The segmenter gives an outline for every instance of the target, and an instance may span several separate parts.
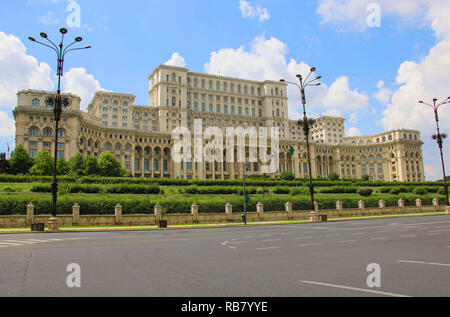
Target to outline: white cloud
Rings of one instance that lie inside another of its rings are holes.
[[[250,4],[251,3],[245,0],[240,0],[239,3],[239,7],[241,11],[241,16],[244,18],[249,18],[253,19],[258,18],[258,21],[261,22],[270,19],[270,15],[267,9],[263,8],[258,5],[256,8]]]
[[[50,11],[44,16],[38,17],[37,21],[42,24],[46,25],[46,26],[58,24],[60,23],[60,21],[52,11]]]
[[[171,59],[164,63],[166,65],[173,66],[184,67],[186,66],[185,59],[178,53],[176,52],[172,54]]]
[[[100,85],[100,83],[95,79],[93,75],[87,74],[85,68],[73,68],[64,74],[64,91],[70,93],[77,95],[81,98],[81,109],[87,112],[87,108],[93,97],[97,91],[105,91]]]
[[[7,115],[4,111],[0,111],[0,122],[2,123],[0,126],[0,138],[11,138],[15,137],[15,121]]]
[[[411,23],[422,27],[425,24],[417,21],[422,21],[426,16],[424,13],[428,7],[442,2],[442,0],[399,0],[395,1],[389,0],[320,0],[317,12],[322,18],[322,24],[333,24],[337,26],[339,30],[363,31],[368,28],[367,20],[370,14],[367,9],[369,4],[374,3],[379,5],[381,9],[381,14],[382,18],[388,15],[392,15],[401,20],[398,22]]]
[[[22,89],[52,90],[54,86],[51,75],[52,71],[49,65],[45,63],[40,63],[32,56],[26,54],[27,49],[18,37],[12,35],[8,35],[0,31],[0,107],[15,108],[17,101],[17,92]]]
[[[380,80],[377,85],[378,91],[372,95],[374,98],[378,100],[381,104],[386,105],[390,100],[393,93],[394,92],[390,89],[385,87],[384,85],[385,85],[384,81]]]
[[[353,137],[362,136],[362,134],[360,130],[356,127],[352,127],[347,130],[346,131],[346,137]]]
[[[277,81],[282,78],[291,81],[297,81],[296,74],[309,74],[311,66],[303,62],[298,62],[292,58],[288,63],[286,57],[288,52],[288,48],[286,44],[274,37],[267,39],[263,36],[257,36],[250,44],[249,48],[242,46],[237,49],[228,48],[224,48],[211,53],[210,61],[204,65],[205,71],[210,74],[218,74],[219,70],[222,75],[227,76],[257,80],[261,81],[268,80]],[[368,95],[349,88],[349,81],[347,77],[341,76],[328,88],[323,82],[321,87],[310,87],[307,91],[308,113],[324,111],[341,115],[345,112],[358,110],[368,106]],[[288,90],[289,106],[289,115],[291,119],[296,119],[300,117],[299,113],[300,97],[299,90],[294,86],[289,86]]]

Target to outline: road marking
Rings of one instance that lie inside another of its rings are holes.
[[[352,233],[352,235],[364,235],[368,233],[366,233]]]
[[[37,242],[26,240],[4,240],[4,242],[8,243],[12,243],[27,244],[35,244],[39,242]]]
[[[282,247],[268,247],[266,248],[257,248],[257,250],[268,250],[275,249],[279,249]]]
[[[317,246],[322,244],[320,243],[314,243],[310,244],[304,244],[298,245],[298,247],[311,246]]]
[[[346,243],[355,242],[358,240],[345,240],[341,241],[335,241],[338,243]]]
[[[273,239],[269,240],[264,240],[261,242],[268,242],[281,241],[281,239]]]
[[[430,230],[430,232],[439,232],[450,231],[450,229],[441,229],[437,230]]]
[[[330,287],[356,291],[369,293],[381,295],[396,297],[410,297],[412,296],[386,292],[379,291],[364,289],[358,288],[340,285],[325,283],[316,282],[310,281],[297,281],[300,283],[310,284],[313,285]]]
[[[440,235],[443,233],[428,233],[428,235]]]
[[[0,245],[9,246],[19,246],[23,244],[15,243],[10,243],[4,242],[0,242]]]
[[[342,235],[339,234],[333,234],[329,235],[324,236],[326,237],[337,237]]]
[[[229,243],[236,244],[240,244],[251,243],[248,241],[233,241]]]
[[[439,266],[443,266],[450,267],[450,264],[440,263],[431,263],[419,261],[413,261],[403,260],[399,260],[396,262],[402,263],[419,264],[423,264]]]
[[[306,237],[296,237],[295,240],[312,239],[311,238],[313,237],[310,236]]]
[[[371,240],[386,240],[390,237],[378,237],[376,238],[371,238]]]
[[[413,237],[417,237],[417,235],[402,235],[399,237],[406,238]]]

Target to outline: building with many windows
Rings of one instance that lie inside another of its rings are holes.
[[[287,84],[271,81],[262,82],[190,72],[185,68],[161,65],[149,77],[149,106],[134,105],[135,95],[98,91],[88,107],[87,113],[80,109],[80,98],[74,95],[66,94],[72,101],[71,105],[63,111],[60,130],[55,132],[51,105],[45,104],[45,98],[54,93],[45,91],[25,90],[18,92],[18,104],[13,112],[16,120],[16,144],[22,144],[34,158],[39,151],[46,150],[53,154],[54,132],[59,134],[57,155],[68,160],[78,152],[85,156],[99,157],[103,152],[111,152],[134,176],[157,178],[167,177],[189,179],[231,179],[242,178],[245,168],[248,175],[260,173],[263,165],[256,157],[250,158],[246,148],[247,163],[207,162],[175,162],[170,158],[173,145],[172,130],[178,127],[186,127],[192,131],[194,127],[194,121],[201,119],[203,128],[218,127],[223,130],[227,127],[259,128],[264,127],[278,127],[280,131],[280,155],[279,168],[273,177],[290,170],[298,177],[308,177],[306,142],[302,126],[288,118]],[[313,177],[327,177],[332,173],[337,173],[343,178],[361,178],[364,174],[375,180],[396,181],[423,181],[425,177],[420,132],[412,130],[393,130],[374,135],[350,138],[345,136],[345,118],[324,116],[316,119],[310,134]]]

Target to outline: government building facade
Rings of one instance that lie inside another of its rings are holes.
[[[13,111],[16,122],[16,144],[24,146],[33,158],[44,149],[53,154],[55,133],[59,135],[57,157],[68,160],[78,152],[85,156],[99,157],[103,152],[110,152],[121,162],[125,169],[137,177],[193,179],[239,179],[246,175],[261,174],[263,163],[256,158],[250,158],[246,148],[247,163],[227,163],[225,157],[223,162],[175,162],[170,155],[175,142],[172,138],[172,130],[178,127],[185,127],[193,132],[195,120],[202,120],[203,129],[210,127],[241,127],[245,128],[279,127],[279,170],[270,176],[277,177],[283,172],[290,171],[298,178],[306,178],[309,174],[307,160],[306,142],[302,126],[288,118],[287,84],[271,81],[260,82],[191,72],[185,68],[161,65],[149,77],[149,106],[134,105],[135,96],[128,94],[98,91],[88,107],[87,113],[80,109],[80,97],[70,94],[63,94],[71,99],[71,105],[63,110],[59,131],[55,132],[52,105],[45,104],[45,99],[54,92],[27,90],[19,91],[17,106]],[[337,173],[342,179],[357,178],[367,175],[374,180],[414,182],[425,180],[421,136],[418,130],[393,130],[369,136],[345,137],[345,118],[323,116],[316,119],[310,133],[312,172],[313,177],[327,177],[332,173]]]

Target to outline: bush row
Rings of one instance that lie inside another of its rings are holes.
[[[161,192],[160,188],[156,185],[121,184],[107,185],[82,184],[61,183],[59,186],[59,194],[68,194],[85,193],[92,194],[96,193],[113,194],[160,194]],[[38,193],[51,193],[52,189],[51,184],[44,183],[42,184],[36,184],[31,187],[31,192]]]
[[[68,176],[60,176],[57,181],[62,182],[88,184],[134,184],[149,185],[154,184],[162,186],[242,186],[242,180],[206,180],[160,179],[132,178],[83,177],[79,178]],[[339,180],[335,181],[325,180],[314,180],[314,186],[319,187],[345,187],[349,186],[366,187],[379,187],[383,188],[400,186],[404,187],[413,188],[419,186],[426,187],[429,192],[443,185],[442,182],[421,182],[405,183],[393,182],[350,180]],[[250,179],[246,182],[248,186],[268,187],[285,186],[307,186],[309,181],[305,179],[291,181],[275,179]],[[6,175],[0,175],[0,183],[51,183],[54,179],[50,176],[28,176]]]
[[[229,201],[233,206],[233,212],[243,212],[243,196],[217,197],[187,197],[137,196],[102,196],[61,195],[58,199],[58,214],[71,214],[73,205],[78,202],[80,209],[80,213],[84,215],[101,214],[110,215],[114,214],[114,207],[119,203],[123,206],[123,214],[153,214],[155,204],[160,203],[165,213],[190,213],[191,206],[194,202],[198,204],[200,213],[220,213],[225,211],[225,206]],[[26,215],[26,205],[31,202],[35,207],[35,215],[50,214],[52,209],[52,195],[6,195],[0,195],[0,215]],[[285,202],[290,201],[293,205],[293,210],[310,210],[310,201],[308,196],[287,196],[280,196],[252,197],[247,205],[247,210],[252,212],[256,211],[256,205],[260,200],[264,205],[264,211],[285,211]],[[400,197],[404,200],[406,206],[415,206],[415,200],[419,197],[414,195],[406,195],[399,197],[394,197],[385,198],[386,206],[397,206]],[[336,199],[332,197],[317,197],[320,209],[336,209]],[[342,198],[343,208],[357,208],[360,199]],[[379,198],[373,197],[363,198],[366,207],[378,207]],[[429,196],[421,196],[424,205],[431,205],[433,197]],[[445,204],[445,197],[439,196],[440,204]]]

